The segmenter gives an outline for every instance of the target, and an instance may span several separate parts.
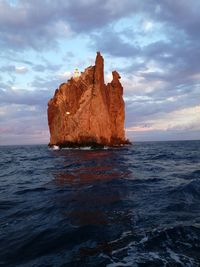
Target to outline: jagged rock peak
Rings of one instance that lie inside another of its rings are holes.
[[[48,122],[50,133],[50,145],[69,146],[77,146],[100,145],[115,146],[125,144],[129,142],[125,139],[124,122],[125,117],[123,95],[123,88],[119,80],[120,76],[117,71],[112,71],[113,78],[112,82],[106,85],[104,81],[104,60],[100,52],[97,52],[95,63],[95,65],[87,68],[81,74],[79,77],[72,78],[67,82],[60,85],[58,89],[56,89],[54,96],[48,103]]]

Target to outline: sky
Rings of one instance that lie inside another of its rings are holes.
[[[126,108],[126,118],[125,125],[127,137],[134,141],[194,140],[200,138],[200,15],[200,1],[194,0],[161,0],[122,0],[59,0],[55,1],[45,0],[0,0],[0,145],[15,144],[37,144],[49,142],[49,135],[47,119],[47,103],[60,83],[66,82],[73,74],[75,67],[82,71],[87,67],[94,64],[97,50],[101,52],[104,57],[106,82],[110,82],[112,70],[117,70],[122,78],[121,81],[124,88],[124,97]]]

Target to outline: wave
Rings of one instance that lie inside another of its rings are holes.
[[[145,235],[138,241],[133,237],[130,243],[131,236],[129,232],[129,236],[113,242],[111,244],[114,250],[112,252],[112,263],[108,264],[107,267],[124,266],[133,266],[137,267],[142,266],[150,267],[161,266],[185,266],[198,267],[199,263],[198,252],[200,248],[200,228],[192,226],[177,226],[160,230],[155,229],[150,232],[145,233]],[[123,246],[116,246],[121,243]],[[125,247],[126,239],[128,242]]]
[[[35,188],[30,188],[16,191],[15,194],[21,195],[33,192],[42,192],[47,191],[50,189],[43,187],[39,187]]]
[[[0,266],[78,266],[132,266],[139,267],[174,266],[195,267],[199,266],[200,236],[200,164],[200,142],[177,143],[161,143],[136,143],[132,147],[108,148],[93,150],[89,147],[78,149],[62,149],[55,151],[48,151],[46,145],[42,146],[6,147],[0,151],[1,172],[0,177],[0,228]]]

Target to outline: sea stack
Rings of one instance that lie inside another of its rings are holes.
[[[117,71],[112,71],[113,80],[106,85],[104,81],[104,60],[99,51],[97,53],[95,65],[87,68],[79,76],[77,74],[65,83],[61,84],[55,92],[54,97],[48,101],[48,122],[50,133],[50,146],[70,147],[91,146],[120,146],[128,143],[125,137],[124,123],[125,117],[123,94],[123,88],[120,82],[120,76]]]

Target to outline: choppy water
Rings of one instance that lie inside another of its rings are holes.
[[[0,147],[0,266],[68,266],[73,267],[96,266],[106,266],[110,267],[125,266],[153,267],[160,266],[200,266],[200,141],[182,142],[135,143],[132,147],[118,149],[89,151],[68,150],[58,151],[49,151],[46,146],[18,146]]]

